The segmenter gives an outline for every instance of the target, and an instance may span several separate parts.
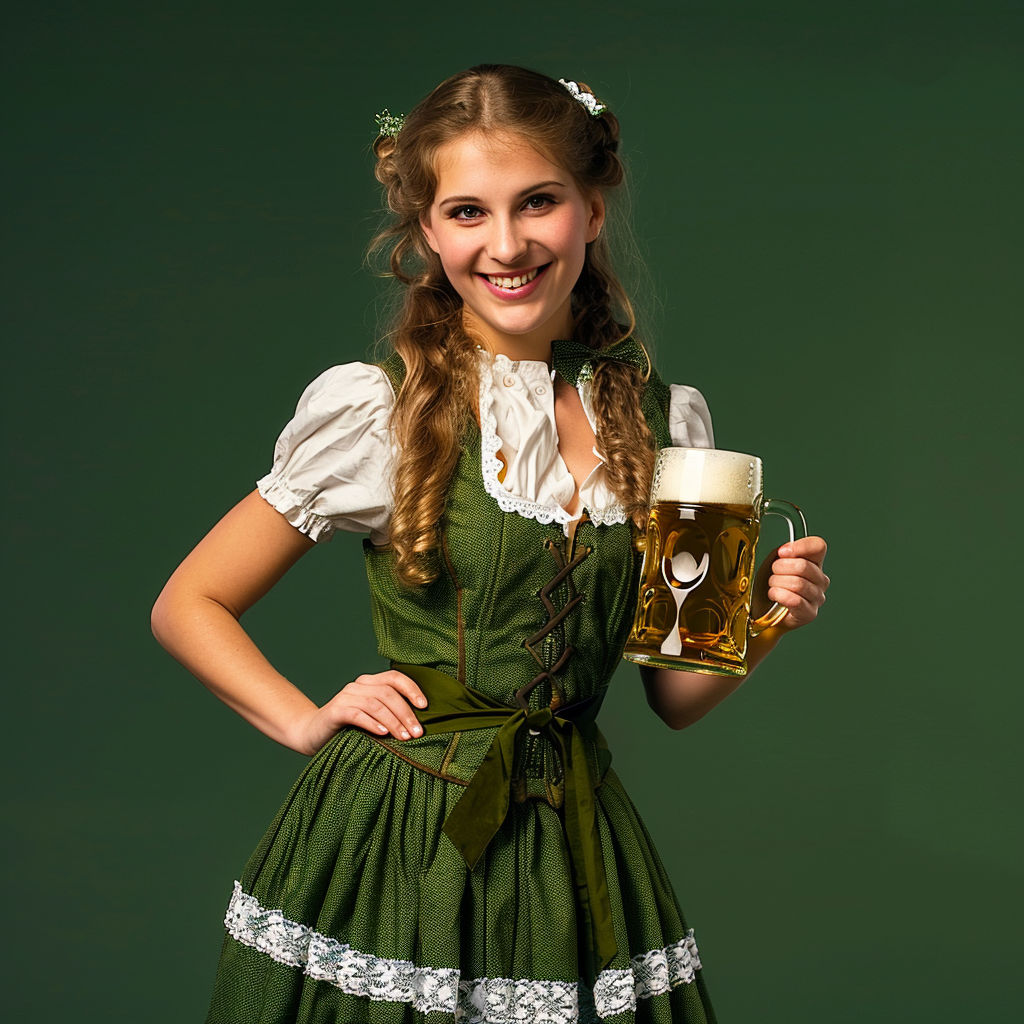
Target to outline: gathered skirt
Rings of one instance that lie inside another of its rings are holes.
[[[687,927],[665,870],[636,808],[610,766],[594,793],[618,953],[591,985],[583,978],[571,857],[559,810],[540,798],[510,803],[507,817],[472,872],[440,827],[466,787],[413,765],[357,727],[345,727],[310,760],[234,887],[225,921],[227,929],[207,1024],[577,1024],[715,1024],[693,934]]]

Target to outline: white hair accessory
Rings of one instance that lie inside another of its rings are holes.
[[[583,92],[575,81],[567,81],[563,79],[558,79],[559,83],[565,87],[573,97],[585,107],[592,116],[599,116],[608,109],[607,106],[599,101],[596,96],[588,92]]]

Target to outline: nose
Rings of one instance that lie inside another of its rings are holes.
[[[498,262],[510,265],[514,264],[524,256],[527,250],[528,244],[523,237],[521,227],[516,218],[505,216],[497,216],[492,221],[492,230],[488,241],[487,252],[488,256]]]

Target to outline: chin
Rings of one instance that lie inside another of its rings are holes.
[[[526,336],[539,330],[544,326],[543,322],[515,323],[497,323],[484,321],[485,325],[492,331],[512,337],[517,337]]]
[[[493,309],[482,310],[469,306],[474,318],[491,329],[510,335],[522,335],[540,330],[550,321],[557,318],[562,308],[553,309],[521,307],[517,309]]]

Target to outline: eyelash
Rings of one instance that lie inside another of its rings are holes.
[[[543,209],[547,206],[556,204],[556,200],[548,195],[538,194],[529,197],[524,204],[524,208],[536,211]],[[472,221],[479,218],[475,217],[463,218],[459,215],[467,211],[473,211],[480,212],[478,207],[470,205],[464,205],[452,209],[449,215],[451,219]],[[541,206],[532,207],[528,205],[537,200],[543,200],[545,205]]]

